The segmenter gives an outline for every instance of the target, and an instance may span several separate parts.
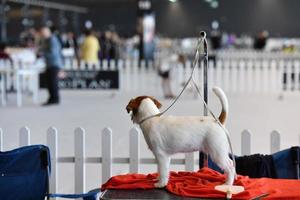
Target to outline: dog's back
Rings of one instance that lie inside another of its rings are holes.
[[[228,146],[226,136],[222,129],[212,117],[208,116],[163,116],[153,121],[151,128],[151,138],[158,141],[152,142],[159,143],[161,148],[165,151],[171,154],[182,152],[203,151],[207,152],[206,144],[209,140],[216,144],[225,146],[223,147],[228,153]],[[154,134],[157,137],[152,137]]]

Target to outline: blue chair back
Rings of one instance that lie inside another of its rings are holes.
[[[11,151],[4,152],[0,152],[0,194],[1,200],[44,200],[45,196],[47,196],[48,184],[48,171],[50,168],[49,150],[46,146],[40,145],[33,145],[19,148]]]

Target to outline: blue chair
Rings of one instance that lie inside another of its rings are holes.
[[[50,158],[50,153],[48,147],[41,145],[32,145],[5,152],[0,152],[0,194],[1,200],[44,200],[45,198],[56,197],[71,198],[73,199],[82,197],[85,200],[95,200],[100,190],[94,190],[90,192],[83,194],[49,194],[49,176],[51,167]]]

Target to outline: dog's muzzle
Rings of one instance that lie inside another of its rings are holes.
[[[131,110],[132,112],[132,108],[129,106],[127,106],[126,109],[129,114],[130,112]]]

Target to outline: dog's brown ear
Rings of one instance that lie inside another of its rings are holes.
[[[162,105],[159,101],[152,97],[151,98],[151,99],[157,107],[159,110],[162,106]]]
[[[133,106],[132,108],[134,100],[135,99],[131,99],[128,104],[127,103],[126,109],[128,113],[133,110]]]
[[[134,112],[132,113],[135,114],[138,108],[139,104],[140,103],[135,100],[137,99],[131,99],[126,107],[127,112],[129,113],[130,111]]]

